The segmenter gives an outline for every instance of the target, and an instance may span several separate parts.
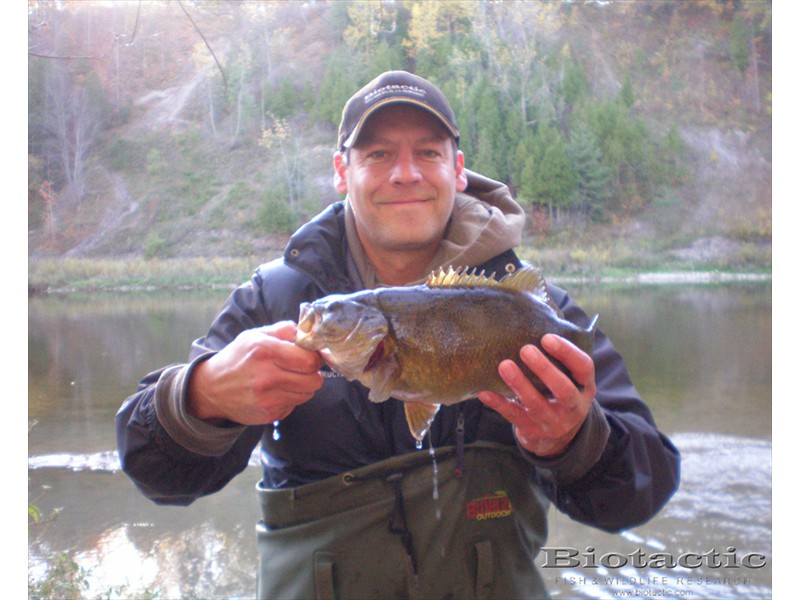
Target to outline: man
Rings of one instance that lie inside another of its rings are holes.
[[[400,401],[371,403],[367,389],[326,369],[318,355],[293,344],[300,302],[377,286],[414,284],[441,266],[461,266],[508,274],[523,266],[512,250],[520,242],[524,213],[503,185],[468,171],[458,146],[459,132],[453,112],[441,92],[426,80],[402,71],[384,73],[354,95],[344,108],[334,163],[336,189],[348,198],[328,208],[293,236],[282,259],[259,267],[251,280],[233,292],[207,334],[192,345],[189,364],[173,365],[147,376],[117,414],[117,432],[122,466],[145,494],[156,502],[182,504],[218,490],[243,469],[260,441],[263,478],[258,490],[263,514],[257,528],[260,556],[258,595],[267,598],[344,597],[546,597],[548,590],[533,561],[546,539],[546,513],[549,502],[576,520],[611,531],[640,524],[654,515],[675,491],[678,481],[678,452],[657,429],[631,382],[621,358],[605,335],[598,331],[592,357],[562,338],[550,335],[541,340],[545,353],[528,344],[497,368],[517,397],[511,400],[490,392],[440,411],[426,438],[428,450],[420,452],[408,429]],[[584,327],[589,318],[563,291],[550,285],[550,293],[568,319]],[[548,398],[538,392],[513,359],[522,360],[551,390]],[[554,366],[550,358],[558,359],[572,374],[572,380]]]

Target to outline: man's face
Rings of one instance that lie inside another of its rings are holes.
[[[466,189],[467,183],[462,152],[455,150],[453,141],[441,124],[426,111],[405,105],[395,105],[381,109],[368,120],[349,156],[349,164],[338,154],[335,159],[337,191],[348,194],[353,209],[359,236],[368,256],[390,252],[435,252],[442,238],[453,208],[455,193]]]

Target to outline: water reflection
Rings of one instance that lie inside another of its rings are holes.
[[[138,493],[123,473],[43,468],[29,471],[29,498],[39,497],[36,503],[44,515],[58,514],[54,520],[30,527],[29,568],[32,577],[42,572],[45,559],[63,551],[69,552],[80,566],[90,572],[88,597],[106,596],[112,588],[123,588],[122,597],[138,597],[157,590],[163,598],[198,597],[231,598],[252,596],[254,571],[257,560],[254,527],[257,510],[254,487],[258,474],[257,467],[252,467],[219,494],[199,500],[190,507],[156,506]]]
[[[253,465],[224,490],[189,507],[158,507],[142,497],[120,471],[114,450],[113,414],[145,372],[184,359],[190,342],[204,331],[227,294],[223,292],[164,295],[33,298],[29,303],[29,500],[36,503],[45,519],[29,529],[29,574],[34,577],[43,573],[43,560],[65,551],[90,572],[91,596],[114,594],[129,597],[157,590],[162,597],[250,597],[253,591],[256,556],[254,525],[258,512],[253,488],[259,474]],[[642,287],[570,286],[571,293],[588,311],[600,313],[600,326],[611,334],[662,429],[672,437],[683,453],[682,489],[654,521],[621,535],[605,534],[553,514],[549,545],[627,554],[636,550],[677,554],[735,547],[740,553],[759,552],[769,557],[764,569],[631,569],[574,568],[542,569],[557,597],[607,598],[624,592],[706,598],[768,598],[771,591],[771,286],[755,285]]]
[[[569,598],[618,598],[621,590],[630,590],[635,597],[658,596],[704,598],[771,598],[771,445],[768,441],[709,433],[684,433],[671,436],[683,455],[681,488],[654,521],[617,536],[582,527],[559,515],[553,519],[548,546],[578,548],[582,553],[588,547],[594,548],[596,557],[609,553],[618,553],[627,557],[641,552],[644,557],[639,559],[645,568],[633,568],[633,558],[621,568],[571,568],[557,571],[549,577],[559,595]],[[701,554],[718,553],[720,565],[733,564],[733,558],[723,558],[726,554],[736,558],[737,567],[711,568],[708,559],[698,568],[657,568],[687,552]],[[766,565],[758,568],[745,568],[740,558],[750,552],[766,556]]]

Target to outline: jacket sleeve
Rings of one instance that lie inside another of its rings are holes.
[[[232,423],[215,426],[190,416],[185,409],[186,390],[192,368],[224,347],[242,331],[268,323],[260,298],[261,290],[260,280],[257,273],[250,282],[241,286],[231,294],[206,336],[193,343],[187,364],[172,365],[149,374],[141,381],[135,393],[126,399],[116,416],[116,428],[118,451],[123,470],[146,496],[158,503],[187,505],[201,496],[218,491],[246,467],[263,431],[263,427],[247,427]]]
[[[631,380],[623,359],[606,335],[597,330],[593,355],[596,373],[597,393],[595,402],[579,434],[563,455],[552,459],[541,459],[528,455],[529,460],[536,466],[546,491],[559,510],[578,521],[612,532],[642,524],[658,512],[678,488],[680,459],[679,452],[668,438],[659,432],[649,409],[641,399]],[[587,325],[590,319],[563,291],[556,288],[551,293],[568,320],[583,326]]]

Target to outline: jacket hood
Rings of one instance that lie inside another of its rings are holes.
[[[471,171],[467,170],[468,186],[464,192],[456,194],[453,214],[438,253],[427,270],[432,271],[441,267],[458,266],[472,268],[485,262],[495,256],[520,245],[525,221],[525,211],[512,197],[510,191],[506,185]]]

